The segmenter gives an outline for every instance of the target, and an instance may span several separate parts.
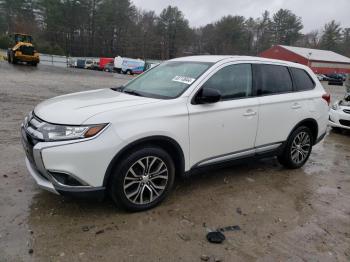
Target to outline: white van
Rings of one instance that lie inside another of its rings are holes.
[[[118,56],[114,58],[114,69],[117,73],[121,73],[121,70],[123,62],[123,58],[120,56]]]
[[[121,71],[123,74],[127,74],[131,75],[136,74],[140,74],[144,72],[145,68],[145,63],[143,60],[139,59],[124,58],[123,61]]]

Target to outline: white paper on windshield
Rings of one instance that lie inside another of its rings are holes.
[[[172,80],[172,81],[184,83],[189,85],[193,83],[195,80],[194,78],[182,76],[175,76]]]

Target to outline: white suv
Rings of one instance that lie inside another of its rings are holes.
[[[288,168],[299,168],[307,161],[313,146],[325,136],[328,118],[329,97],[312,71],[303,65],[281,61],[251,57],[229,56],[195,56],[170,60],[153,68],[121,87],[83,92],[56,97],[40,103],[25,119],[22,125],[22,140],[26,153],[26,166],[39,186],[52,192],[64,195],[101,196],[107,191],[115,202],[130,210],[143,210],[156,206],[167,196],[172,187],[176,176],[185,176],[195,169],[248,157],[277,156],[280,162]]]

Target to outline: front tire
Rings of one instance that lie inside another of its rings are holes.
[[[115,203],[130,211],[143,211],[155,207],[164,200],[171,190],[175,177],[175,168],[173,160],[167,152],[161,148],[157,147],[147,147],[136,150],[122,159],[113,171],[109,186],[109,191],[112,198]]]
[[[278,158],[279,162],[286,167],[290,169],[296,169],[302,167],[306,162],[311,154],[313,141],[313,136],[311,130],[305,126],[301,126],[294,131],[290,136],[285,147],[283,152]]]

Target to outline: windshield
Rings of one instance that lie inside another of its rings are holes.
[[[32,41],[32,40],[31,36],[27,35],[15,35],[15,41],[16,43],[20,42],[24,42],[31,43]]]
[[[132,94],[136,94],[142,96],[167,99],[175,98],[182,94],[188,87],[212,65],[213,63],[169,61],[170,62],[165,62],[151,69],[126,85],[121,91]]]

